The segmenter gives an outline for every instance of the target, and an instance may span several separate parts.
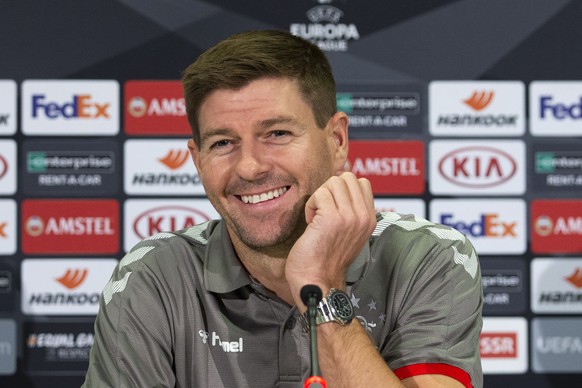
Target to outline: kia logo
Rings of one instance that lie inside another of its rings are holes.
[[[209,220],[211,219],[208,215],[198,210],[186,206],[170,205],[152,208],[146,211],[137,216],[133,224],[133,230],[138,237],[143,239],[164,231],[172,231],[184,229]]]
[[[438,165],[439,172],[443,178],[456,185],[469,188],[488,188],[500,185],[513,177],[517,170],[517,164],[513,158],[507,153],[492,147],[482,146],[470,146],[457,149],[448,153],[443,156]]]
[[[0,179],[7,173],[8,169],[8,164],[4,157],[3,158],[1,154],[0,156]]]

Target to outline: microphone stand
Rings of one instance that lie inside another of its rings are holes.
[[[322,291],[317,285],[306,285],[302,287],[300,295],[303,302],[308,308],[309,327],[310,337],[311,361],[311,376],[304,381],[304,388],[327,388],[327,384],[325,380],[321,375],[319,368],[318,359],[316,320],[316,307],[322,298]]]

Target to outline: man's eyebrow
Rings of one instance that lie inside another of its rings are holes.
[[[263,129],[267,129],[280,124],[290,124],[300,126],[300,124],[298,120],[291,116],[279,116],[272,118],[263,120],[258,123],[258,127]],[[233,131],[228,128],[215,128],[213,129],[205,130],[203,134],[201,132],[200,140],[201,146],[210,138],[216,136],[233,136]]]
[[[214,136],[227,136],[232,134],[231,130],[227,128],[217,128],[215,129],[208,130],[203,132],[203,135],[201,132],[200,140],[201,146],[210,138]]]
[[[279,124],[290,124],[299,125],[299,123],[294,117],[290,116],[280,116],[273,118],[264,120],[259,123],[259,126],[264,129],[272,127]]]

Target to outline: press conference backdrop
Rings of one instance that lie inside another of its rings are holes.
[[[337,105],[350,116],[350,170],[373,181],[378,209],[412,212],[459,229],[472,240],[481,258],[485,304],[481,349],[486,387],[508,386],[541,388],[574,386],[582,378],[582,27],[582,2],[574,0],[404,1],[308,0],[195,1],[191,0],[3,1],[0,9],[0,387],[78,387],[84,378],[100,293],[117,261],[139,240],[163,230],[182,228],[218,216],[208,202],[185,146],[189,134],[179,80],[181,71],[209,46],[234,33],[251,29],[278,28],[317,42],[328,54],[338,82]]]

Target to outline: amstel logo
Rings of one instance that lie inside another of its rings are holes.
[[[28,235],[35,237],[39,236],[43,233],[44,229],[44,222],[42,218],[38,216],[32,216],[26,219],[25,225],[26,231]]]
[[[118,239],[119,207],[117,201],[112,199],[79,200],[67,199],[25,199],[22,204],[21,225],[22,249],[25,254],[74,253],[93,253],[114,254],[118,252],[119,243]]]
[[[127,106],[128,111],[131,116],[136,117],[140,117],[144,116],[147,111],[147,104],[146,100],[141,97],[137,96],[133,97],[133,99],[132,97]]]
[[[186,114],[186,105],[183,95],[181,82],[177,80],[151,81],[136,80],[130,80],[125,83],[124,88],[124,129],[126,133],[134,135],[190,135],[191,133]]]
[[[535,222],[535,232],[541,236],[548,236],[553,233],[552,232],[554,228],[554,224],[551,218],[547,216],[544,215],[537,218]]]

